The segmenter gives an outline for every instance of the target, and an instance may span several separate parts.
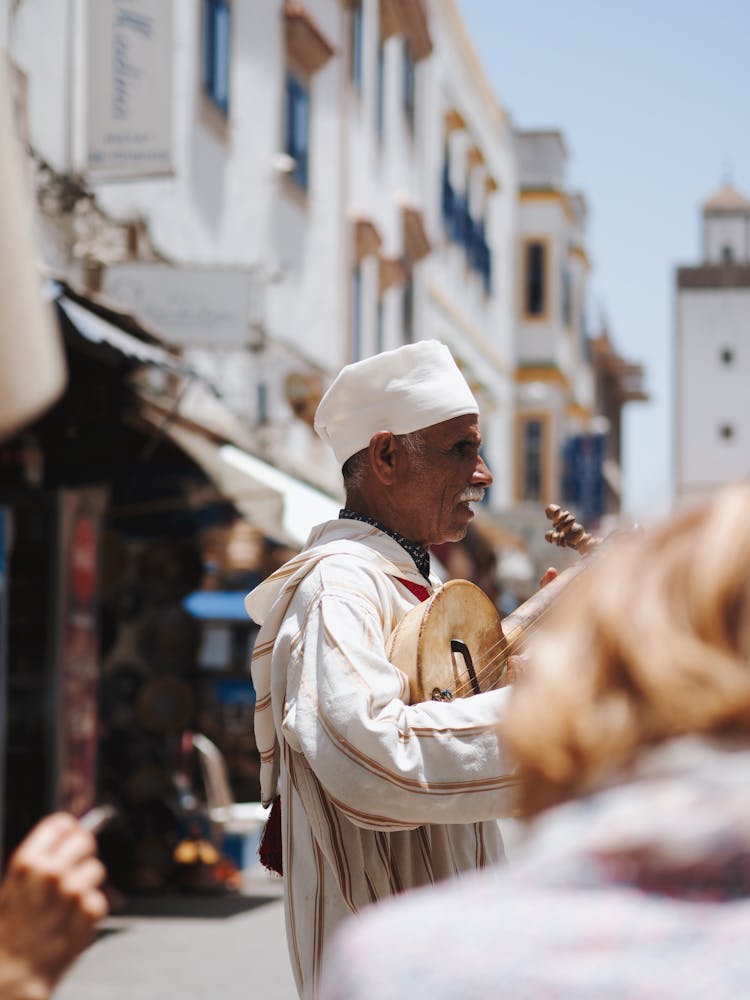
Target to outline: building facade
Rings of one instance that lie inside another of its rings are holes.
[[[544,540],[544,504],[569,499],[577,515],[600,517],[605,435],[585,320],[588,270],[585,200],[567,187],[565,144],[559,132],[518,132],[486,79],[452,0],[44,0],[0,0],[0,30],[10,58],[18,130],[29,151],[29,184],[35,196],[38,245],[67,350],[70,387],[55,410],[4,447],[0,481],[0,524],[15,520],[19,542],[9,559],[12,594],[39,590],[48,618],[68,608],[70,620],[40,631],[34,618],[8,616],[8,661],[19,709],[14,724],[12,795],[22,796],[28,744],[23,728],[30,691],[26,661],[34,655],[49,689],[70,692],[64,712],[53,699],[36,705],[41,796],[27,802],[23,819],[61,802],[54,747],[68,741],[66,774],[82,808],[100,794],[123,797],[125,884],[154,889],[171,878],[175,832],[185,820],[172,779],[188,730],[207,732],[233,761],[235,786],[253,798],[252,693],[247,674],[250,623],[225,601],[221,620],[196,620],[189,608],[211,606],[205,594],[245,591],[301,546],[311,525],[335,515],[343,495],[340,470],[312,427],[317,402],[341,365],[418,339],[436,338],[448,344],[480,402],[486,457],[496,476],[472,535],[448,571],[496,587],[498,553],[503,586],[512,579],[511,603],[536,588],[539,570],[553,560]],[[82,616],[70,601],[79,561],[89,568],[86,637],[74,630]],[[52,554],[59,550],[70,579],[53,580]],[[90,519],[78,538],[78,500]],[[84,685],[87,713],[74,711]]]
[[[574,434],[589,431],[594,411],[594,386],[585,327],[587,278],[589,269],[585,230],[586,206],[582,196],[568,189],[566,172],[567,150],[560,131],[518,131],[519,199],[518,226],[514,246],[516,322],[514,361],[516,396],[513,433],[513,524],[525,537],[537,567],[547,555],[544,548],[544,508],[548,504],[564,502],[565,448]]]
[[[621,509],[623,481],[622,456],[622,414],[624,406],[632,402],[643,402],[650,399],[644,385],[644,366],[624,358],[620,353],[605,325],[589,342],[595,381],[596,417],[594,427],[598,425],[605,434],[604,455],[602,466],[603,494],[603,515],[616,521]]]
[[[517,179],[513,130],[482,71],[453,1],[337,0],[272,0],[260,5],[231,0],[114,4],[115,18],[102,18],[101,6],[78,0],[67,9],[46,0],[28,0],[14,13],[11,53],[22,77],[42,81],[44,108],[31,98],[27,111],[30,145],[55,174],[76,176],[91,198],[80,197],[73,212],[43,219],[46,261],[152,323],[194,366],[220,387],[227,403],[252,431],[254,453],[335,495],[341,491],[339,472],[311,429],[312,413],[329,379],[342,364],[417,339],[436,337],[448,343],[477,393],[485,416],[488,458],[499,469],[510,465],[513,402],[513,254]],[[97,146],[97,52],[111,44],[114,60],[99,70],[114,79],[109,111],[137,103],[134,67],[146,32],[170,72],[152,70],[146,54],[137,68],[164,92],[163,159],[149,170],[131,157],[119,170],[105,139],[118,139],[113,126]],[[45,17],[53,18],[65,43],[49,61],[39,40]],[[511,503],[511,480],[502,476],[489,501],[497,511]]]

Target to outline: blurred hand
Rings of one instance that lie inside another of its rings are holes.
[[[549,567],[545,572],[541,578],[539,584],[540,588],[546,585],[556,578],[558,574],[558,570],[553,567]]]
[[[506,669],[506,683],[511,684],[524,674],[529,662],[529,658],[527,654],[523,653],[519,653],[508,657]]]
[[[528,667],[529,663],[529,658],[527,654],[523,653],[518,653],[508,657],[506,671],[506,683],[512,683],[522,676]],[[549,567],[544,573],[539,582],[540,589],[544,587],[558,576],[558,570],[553,567]]]
[[[27,836],[12,856],[0,888],[0,1000],[45,1000],[64,972],[91,940],[97,923],[107,914],[107,902],[100,888],[105,876],[105,869],[96,857],[96,840],[71,815],[57,813],[44,818]]]

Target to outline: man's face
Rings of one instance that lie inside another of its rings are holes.
[[[477,415],[468,414],[436,424],[422,431],[426,444],[425,452],[406,455],[405,472],[399,485],[398,503],[403,517],[403,528],[397,529],[411,540],[429,545],[463,538],[474,515],[469,503],[480,500],[484,490],[492,483],[492,475],[478,451],[482,442]]]

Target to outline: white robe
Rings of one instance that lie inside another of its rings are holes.
[[[304,550],[246,597],[248,612],[261,626],[253,656],[252,673],[257,695],[255,732],[261,754],[263,795],[268,802],[280,777],[286,922],[291,962],[299,991],[312,993],[326,943],[341,919],[374,901],[503,859],[503,846],[496,818],[508,813],[514,778],[495,729],[507,697],[506,689],[448,703],[430,702],[408,705],[408,680],[386,657],[386,644],[393,628],[418,600],[397,578],[425,584],[409,555],[395,540],[365,523],[344,519],[323,524],[313,531]],[[433,576],[428,589],[434,590],[441,582]]]

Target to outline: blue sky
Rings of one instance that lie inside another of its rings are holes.
[[[460,10],[491,84],[519,129],[560,128],[569,148],[569,185],[584,192],[589,206],[589,250],[593,265],[588,310],[590,328],[596,328],[598,316],[605,316],[617,348],[626,358],[644,363],[651,403],[632,403],[625,408],[623,465],[625,479],[624,506],[629,516],[644,520],[667,512],[671,502],[672,383],[671,378],[675,266],[698,263],[701,252],[700,204],[728,178],[750,198],[750,2],[746,0],[631,0],[627,4],[589,0],[513,0],[458,0]]]

